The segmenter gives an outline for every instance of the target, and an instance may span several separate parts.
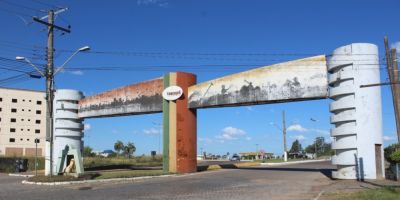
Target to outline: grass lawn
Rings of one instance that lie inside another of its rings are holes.
[[[98,174],[100,175],[94,178],[95,179],[101,179],[120,178],[129,178],[133,177],[150,176],[157,176],[167,174],[169,173],[164,173],[163,170],[130,170],[128,171],[116,171],[102,172]]]
[[[42,176],[44,175],[31,177],[27,180],[29,181],[38,182],[58,182],[71,181],[92,180],[106,179],[117,178],[129,178],[133,177],[152,176],[157,176],[166,174],[170,174],[169,173],[165,173],[161,170],[117,170],[115,171],[106,171],[100,172],[86,173],[80,177],[77,178],[72,176],[61,176],[63,175],[50,177],[48,176]]]
[[[328,194],[325,196],[329,199],[336,200],[400,200],[400,188],[396,188],[386,187],[385,188],[375,189],[370,189],[358,192],[350,193],[336,193]]]

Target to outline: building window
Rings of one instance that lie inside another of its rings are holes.
[[[36,110],[36,114],[41,114],[41,110]]]
[[[16,122],[16,118],[11,118],[10,121],[12,122]]]
[[[0,113],[2,110],[2,108],[0,108]]]
[[[23,141],[23,138],[20,138],[20,141]]]
[[[36,124],[40,124],[41,122],[41,120],[36,120],[35,122]]]
[[[12,103],[17,103],[17,99],[12,99]]]
[[[9,141],[10,142],[14,143],[15,142],[15,138],[10,138]]]
[[[17,109],[16,108],[12,108],[11,111],[11,112],[16,113],[17,111]]]
[[[35,131],[36,134],[39,134],[40,132],[39,128],[38,130],[37,128]]]
[[[15,132],[17,130],[14,128],[10,128],[10,132]]]
[[[37,105],[41,105],[42,103],[42,101],[37,101]]]
[[[40,143],[40,139],[37,139],[37,138],[33,141],[36,143]]]
[[[24,109],[21,110],[24,111]]]
[[[31,100],[28,101],[31,102]]]
[[[0,102],[2,102],[2,98],[0,98]]]

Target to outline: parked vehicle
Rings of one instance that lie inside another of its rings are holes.
[[[232,155],[232,157],[230,159],[230,161],[240,161],[240,156],[236,154]]]

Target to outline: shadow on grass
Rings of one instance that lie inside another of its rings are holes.
[[[162,166],[151,167],[141,166],[123,165],[106,165],[104,166],[99,166],[86,168],[83,170],[88,171],[94,171],[111,170],[121,169],[130,170],[153,170],[162,169]]]
[[[78,176],[80,177],[68,176],[61,175],[55,176],[35,176],[28,178],[28,181],[35,182],[58,182],[73,181],[88,180],[92,180],[100,176],[100,174],[98,173],[85,173],[85,174]]]

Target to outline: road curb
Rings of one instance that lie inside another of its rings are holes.
[[[320,162],[324,161],[328,161],[331,159],[320,159],[318,160],[313,160],[297,161],[288,162],[272,163],[260,163],[261,166],[276,166],[287,165],[296,164],[307,163]]]
[[[10,173],[7,175],[17,177],[26,177],[27,178],[35,176],[33,175],[19,174],[14,173]]]
[[[169,177],[178,176],[174,174],[173,175],[169,175],[151,176],[136,177],[128,178],[116,178],[108,179],[92,180],[72,181],[52,182],[35,182],[24,180],[23,179],[22,184],[39,185],[53,186],[60,185],[70,185],[75,184],[94,183],[114,182],[128,182],[138,180],[149,179],[154,178]]]
[[[214,171],[200,172],[202,173],[194,172],[196,173],[176,174],[171,174],[156,176],[145,176],[141,177],[123,178],[102,179],[96,180],[91,180],[73,181],[53,182],[35,182],[24,180],[23,179],[22,184],[35,185],[53,186],[64,185],[82,184],[89,183],[95,183],[116,182],[131,182],[136,180],[140,180],[156,178],[175,177],[181,177],[194,175],[208,173],[214,172],[219,170],[212,170]]]

